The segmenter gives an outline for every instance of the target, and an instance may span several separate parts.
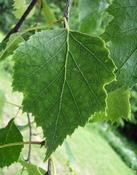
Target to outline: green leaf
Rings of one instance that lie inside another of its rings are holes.
[[[3,92],[1,90],[0,92],[0,119],[2,117],[4,105],[5,103],[5,96]]]
[[[16,145],[16,143],[18,143],[23,142],[23,138],[21,134],[18,129],[14,123],[14,120],[12,119],[5,128],[0,129],[0,166],[1,168],[5,166],[9,166],[10,165],[16,161],[18,161],[18,159],[20,155],[20,153],[23,147],[23,145]]]
[[[117,79],[118,81],[114,83],[112,87],[113,89],[121,87],[128,88],[133,86],[137,81],[137,1],[135,0],[114,0],[113,3],[108,10],[109,13],[114,16],[114,20],[110,23],[106,29],[106,31],[103,36],[106,41],[109,41],[108,47],[110,48],[111,57],[112,57],[117,67],[116,74],[117,72]]]
[[[43,168],[38,167],[35,165],[31,163],[27,163],[26,161],[21,159],[21,160],[18,161],[24,166],[22,167],[25,167],[28,173],[28,175],[44,175],[45,174],[45,170],[41,169]]]
[[[48,24],[50,24],[56,21],[56,18],[52,10],[47,3],[47,1],[45,0],[41,0],[42,2],[42,11],[45,17],[47,25]]]
[[[97,113],[92,117],[91,121],[105,121],[118,122],[122,120],[123,119],[127,119],[125,120],[131,119],[131,113],[130,96],[130,91],[128,90],[119,89],[114,91],[113,91],[108,94],[107,102],[106,113],[105,112],[101,112]]]
[[[20,18],[23,14],[27,7],[26,0],[14,0],[13,9],[14,7],[14,12],[13,12],[16,18]]]
[[[80,31],[91,34],[93,36],[98,36],[102,34],[105,30],[105,29],[108,24],[112,19],[112,17],[106,10],[109,4],[108,4],[107,0],[83,0],[79,0],[79,15],[80,27]]]
[[[109,93],[107,102],[108,104],[106,110],[106,112],[108,116],[111,119],[109,120],[115,121],[119,121],[117,120],[124,118],[122,119],[127,119],[131,117],[131,107],[129,99],[130,99],[130,91],[128,90],[119,89],[115,91],[114,91],[110,93]]]
[[[18,47],[19,43],[23,42],[24,41],[23,37],[19,34],[12,34],[9,39],[9,40],[6,45],[4,49],[0,52],[0,60],[2,60],[9,56],[10,55],[12,55],[14,50]]]
[[[32,113],[35,117],[36,124],[42,127],[46,141],[47,151],[46,160],[50,155],[63,141],[67,135],[71,135],[78,126],[84,126],[93,112],[103,111],[106,105],[105,101],[106,97],[106,92],[104,88],[105,85],[114,79],[114,73],[113,75],[114,66],[108,55],[108,50],[105,48],[104,43],[101,39],[93,37],[80,33],[72,31],[68,31],[65,29],[58,30],[49,30],[40,32],[34,35],[27,41],[20,45],[20,46],[16,51],[13,58],[15,62],[13,81],[13,89],[24,93],[23,108],[24,111]]]

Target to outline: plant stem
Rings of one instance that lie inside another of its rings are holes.
[[[16,27],[13,27],[5,37],[3,40],[3,41],[7,40],[10,36],[12,34],[18,32],[18,31],[22,25],[26,18],[29,14],[35,5],[37,1],[38,0],[32,0],[28,7],[17,23],[15,26]]]
[[[68,22],[69,18],[70,11],[72,0],[66,0],[66,4],[64,12],[64,17]]]
[[[22,35],[28,32],[31,32],[37,30],[47,29],[51,27],[56,24],[61,23],[59,22],[63,22],[63,18],[62,18],[58,20],[53,22],[54,23],[48,24],[46,27],[45,25],[41,26],[32,27],[21,32],[20,34]]]
[[[1,145],[0,144],[0,149],[3,148],[15,146],[26,145],[31,144],[43,146],[45,143],[45,141],[33,141],[29,142],[31,141],[25,141],[27,142],[22,142],[12,143]]]

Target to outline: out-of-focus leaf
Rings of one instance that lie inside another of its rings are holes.
[[[17,34],[12,34],[9,39],[9,40],[6,45],[5,47],[5,44],[3,48],[5,48],[1,50],[0,55],[0,60],[3,60],[4,59],[10,55],[12,55],[14,51],[18,46],[20,43],[24,41],[23,37],[19,34],[15,33]]]
[[[129,99],[130,99],[130,91],[128,90],[119,89],[114,91],[113,91],[109,93],[107,99],[107,103],[106,112],[101,112],[97,113],[92,117],[91,121],[106,121],[117,122],[123,120],[121,119],[125,119],[127,120],[131,118],[131,107]]]
[[[38,167],[35,165],[31,163],[27,163],[25,160],[21,159],[19,161],[23,166],[24,167],[25,167],[28,173],[28,175],[44,175],[45,174],[45,170],[41,169],[43,168]]]
[[[14,14],[16,18],[20,18],[23,14],[27,7],[26,0],[14,0],[13,8],[14,8],[13,14]]]
[[[3,92],[1,90],[0,92],[0,119],[2,117],[4,105],[5,103],[5,96]]]
[[[28,5],[26,2],[26,0],[14,0],[13,8],[14,8],[13,14],[14,14],[17,19],[18,19],[22,16],[26,9],[27,9]],[[27,17],[28,18],[29,18],[34,14],[35,8],[33,8]]]
[[[108,4],[107,0],[79,0],[79,15],[80,27],[80,31],[86,33],[90,34],[94,36],[98,36],[102,34],[105,30],[105,29],[108,24],[112,19],[112,17],[106,10],[109,4]]]
[[[135,0],[114,0],[112,4],[108,9],[108,12],[114,17],[107,27],[105,32],[102,37],[108,42],[108,46],[110,50],[110,55],[113,59],[117,67],[116,73],[117,75],[117,81],[113,83],[112,82],[111,90],[115,90],[117,88],[121,88],[121,87],[126,89],[133,87],[137,82],[137,1]]]
[[[45,17],[46,23],[49,24],[50,24],[56,21],[56,18],[52,10],[49,6],[46,0],[41,0],[42,2],[42,10]]]

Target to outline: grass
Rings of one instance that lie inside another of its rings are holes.
[[[71,158],[67,158],[70,160],[70,165],[75,171],[79,175],[132,175],[135,173],[129,168],[128,168],[118,155],[115,152],[108,143],[101,135],[98,131],[94,126],[89,125],[85,128],[80,128],[77,130],[75,132],[72,136],[72,137],[67,139],[67,143],[69,143],[69,148],[71,151]],[[55,154],[56,162],[58,161],[63,163],[66,158],[65,153],[65,146],[64,146],[60,148],[59,148]],[[63,156],[64,160],[62,158]]]

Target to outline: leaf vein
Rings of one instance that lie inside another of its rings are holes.
[[[70,35],[75,42],[81,46],[89,53],[101,64],[102,64],[106,71],[110,73],[111,73],[111,69],[110,71],[105,65],[100,59],[101,58],[99,58],[92,52],[90,52],[92,51],[88,48],[74,37],[71,33]]]
[[[72,89],[67,80],[66,81],[67,85],[73,100],[75,106],[78,112],[80,119],[81,124],[82,122],[81,120],[82,116],[80,110],[75,97],[73,93]]]

